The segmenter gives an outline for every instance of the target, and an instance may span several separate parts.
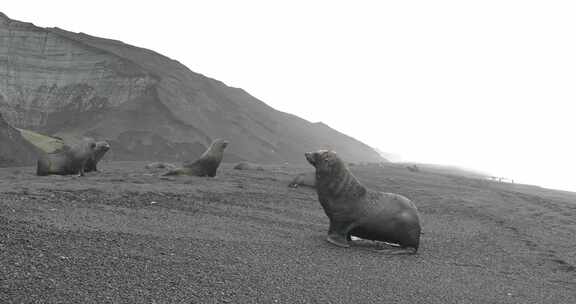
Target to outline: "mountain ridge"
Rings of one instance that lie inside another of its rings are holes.
[[[197,156],[216,138],[225,138],[232,141],[225,161],[247,160],[266,163],[275,162],[304,162],[303,152],[323,148],[332,148],[350,161],[386,161],[373,148],[324,124],[312,123],[295,115],[277,110],[240,88],[229,87],[223,82],[195,72],[177,61],[150,50],[131,45],[118,40],[97,37],[83,33],[74,33],[56,27],[46,28],[5,18],[9,21],[1,21],[0,28],[0,67],[6,67],[6,81],[0,81],[0,112],[4,113],[8,122],[14,126],[64,138],[70,137],[89,136],[109,140],[114,148],[110,158],[121,160],[184,160]]]

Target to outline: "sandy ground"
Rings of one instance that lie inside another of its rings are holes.
[[[313,189],[286,187],[294,173],[313,169],[269,167],[264,171],[232,171],[233,164],[224,164],[217,178],[160,178],[158,173],[145,170],[142,162],[102,162],[100,173],[90,173],[85,177],[35,177],[32,168],[0,168],[0,303],[576,303],[576,194],[519,185],[502,184],[427,172],[411,172],[400,166],[354,166],[353,171],[369,188],[402,194],[414,200],[421,214],[424,232],[419,253],[415,255],[395,255],[387,245],[363,241],[348,249],[335,247],[324,241],[328,223]]]

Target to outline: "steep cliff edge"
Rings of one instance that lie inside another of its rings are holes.
[[[0,109],[9,123],[16,127],[64,137],[71,136],[88,136],[107,139],[113,146],[111,157],[116,159],[183,160],[198,156],[213,138],[227,138],[231,143],[226,158],[231,161],[244,159],[259,162],[304,162],[303,152],[323,148],[333,148],[349,161],[383,161],[379,154],[368,146],[321,123],[314,124],[290,114],[277,111],[240,89],[229,87],[221,82],[191,71],[180,63],[152,51],[128,45],[121,42],[53,28],[41,28],[29,23],[12,20],[0,13]]]

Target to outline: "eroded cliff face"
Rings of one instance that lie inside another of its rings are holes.
[[[14,126],[61,137],[88,136],[105,139],[113,144],[109,159],[183,160],[195,158],[216,138],[227,138],[231,143],[225,157],[227,161],[246,160],[257,162],[304,162],[303,152],[323,148],[335,149],[348,161],[383,161],[381,157],[371,148],[322,124],[314,124],[289,114],[277,111],[240,89],[228,87],[224,83],[193,72],[180,63],[152,51],[128,45],[121,42],[67,31],[56,28],[41,28],[29,23],[11,20],[0,12],[0,112],[4,113],[7,121]]]
[[[95,113],[118,106],[129,100],[137,99],[156,82],[151,75],[127,60],[109,54],[103,51],[63,37],[47,29],[40,28],[31,24],[10,20],[4,15],[0,15],[0,98],[1,108],[8,122],[13,125],[22,128],[43,130],[58,129],[53,125],[61,125],[60,116],[77,113]]]

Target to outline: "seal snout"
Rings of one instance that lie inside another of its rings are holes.
[[[315,164],[314,153],[312,152],[305,152],[305,156],[307,160],[310,164],[315,166]]]

